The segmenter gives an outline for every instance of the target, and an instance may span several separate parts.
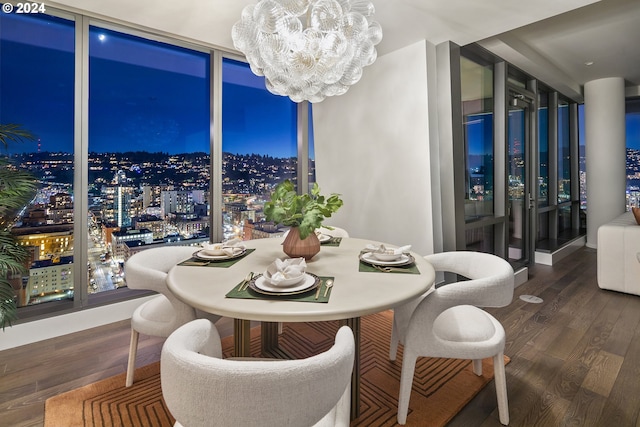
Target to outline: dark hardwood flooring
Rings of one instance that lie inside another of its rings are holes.
[[[596,279],[596,250],[582,248],[552,267],[537,265],[530,268],[530,280],[516,289],[514,300],[508,307],[490,310],[503,324],[507,332],[506,354],[511,357],[511,363],[506,367],[511,426],[640,426],[640,297],[598,289]],[[42,426],[45,400],[49,397],[125,371],[129,340],[128,320],[66,336],[0,352],[0,426]],[[499,426],[494,387],[492,382],[450,422],[448,426]],[[141,336],[138,357],[138,367],[158,359],[163,340]],[[527,303],[518,298],[523,294],[538,296],[544,300],[541,304]],[[221,335],[230,334],[231,324],[224,319]]]

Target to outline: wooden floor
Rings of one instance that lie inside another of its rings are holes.
[[[512,358],[506,369],[511,426],[640,426],[640,297],[600,290],[596,282],[596,251],[583,248],[551,267],[539,265],[530,268],[529,281],[517,288],[513,303],[506,308],[489,310],[501,321],[507,332],[506,354]],[[0,426],[40,426],[43,422],[45,400],[49,397],[125,371],[129,340],[129,327],[126,321],[59,338],[0,352]],[[449,426],[498,426],[495,390],[492,382],[450,422]],[[141,337],[138,358],[139,366],[158,360],[163,340]],[[522,294],[543,298],[542,304],[528,303],[519,299]],[[225,323],[222,334],[230,333],[230,323]]]

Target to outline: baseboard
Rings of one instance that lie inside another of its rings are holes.
[[[25,345],[44,340],[49,339],[131,318],[133,311],[141,304],[155,295],[134,299],[66,314],[58,315],[43,319],[19,324],[5,328],[4,332],[0,331],[0,351]]]
[[[528,279],[528,267],[524,267],[514,272],[514,288],[516,288],[521,285],[525,283]]]
[[[560,248],[553,252],[543,252],[535,251],[535,263],[539,264],[548,265],[552,265],[557,262],[574,252],[580,248],[586,245],[586,236],[581,236],[568,244]]]

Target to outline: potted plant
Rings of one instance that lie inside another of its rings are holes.
[[[291,227],[283,245],[284,252],[291,257],[302,257],[309,259],[320,251],[320,243],[314,231],[321,226],[324,219],[330,217],[344,204],[338,194],[333,193],[328,197],[321,195],[318,184],[314,182],[311,192],[299,195],[295,190],[293,183],[289,179],[278,184],[272,194],[269,202],[265,203],[264,212],[267,220]]]
[[[9,158],[0,155],[0,325],[3,329],[13,321],[17,319],[17,308],[14,290],[9,280],[10,276],[16,273],[20,273],[25,271],[23,263],[29,253],[21,246],[17,245],[15,239],[9,230],[16,213],[25,206],[33,196],[36,188],[35,180],[29,173],[11,168]],[[33,135],[28,131],[21,129],[19,125],[9,124],[0,124],[0,141],[6,148],[9,142],[19,142],[25,139],[34,139]]]

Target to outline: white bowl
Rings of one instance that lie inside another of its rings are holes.
[[[293,277],[287,277],[289,278],[279,280],[277,283],[271,280],[271,275],[267,270],[264,274],[264,278],[268,281],[268,283],[275,287],[288,287],[293,286],[299,283],[304,279],[305,273],[300,274],[299,276]]]
[[[222,256],[227,254],[223,249],[223,244],[219,243],[213,244],[204,243],[206,244],[202,244],[202,248],[201,253],[205,255],[212,256]]]
[[[383,252],[372,252],[372,256],[378,260],[383,261],[393,261],[399,259],[402,255],[401,253],[397,254],[394,254],[393,251],[387,251]]]

